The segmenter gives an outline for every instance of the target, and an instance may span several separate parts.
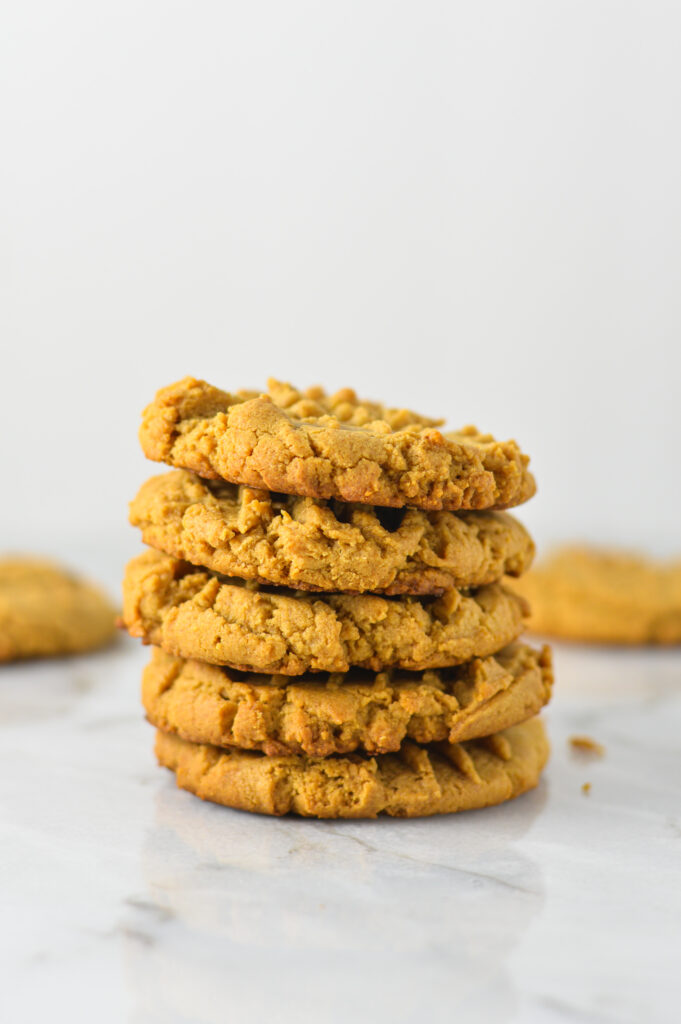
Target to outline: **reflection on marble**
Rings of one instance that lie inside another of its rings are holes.
[[[206,1023],[223,1020],[226,971],[232,996],[249,1020],[272,1013],[272,992],[278,992],[293,1017],[302,1013],[323,1021],[331,1000],[338,1019],[375,1005],[391,1020],[412,1020],[424,992],[432,989],[438,977],[457,976],[458,998],[464,1001],[474,995],[487,1020],[507,1020],[516,999],[505,971],[505,956],[541,902],[541,881],[535,864],[509,848],[508,837],[524,832],[544,801],[544,788],[513,808],[502,838],[490,819],[472,836],[454,834],[454,821],[386,823],[277,822],[228,813],[167,790],[158,794],[155,827],[144,847],[143,866],[149,890],[130,915],[132,987],[139,993],[143,1021],[155,1007],[159,1020],[176,1011]],[[182,971],[186,934],[191,934],[192,969]],[[430,1016],[443,1021],[451,1015],[451,1005],[444,1001]],[[161,1005],[156,1005],[163,978],[174,978]],[[150,940],[160,919],[164,924],[162,946]],[[200,977],[201,1001],[196,998],[196,977]]]
[[[470,1022],[676,1021],[681,989],[681,651],[613,651],[562,646],[557,653],[558,693],[547,715],[554,756],[538,790],[506,806],[452,817],[413,821],[325,822],[260,818],[207,805],[176,789],[172,775],[155,767],[151,753],[152,736],[138,705],[139,678],[147,653],[123,638],[112,650],[82,658],[0,668],[0,917],[0,1019],[19,1024],[42,1020],[89,1020],[95,1006],[98,1023],[175,1024],[267,1019],[275,1021],[448,1021],[460,1013]],[[607,748],[602,760],[575,755],[567,741],[574,732],[590,734]]]

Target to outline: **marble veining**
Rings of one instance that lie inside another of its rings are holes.
[[[0,865],[2,869],[0,948],[0,1020],[14,1022],[97,1020],[98,1024],[211,1024],[227,1020],[291,1022],[389,1021],[447,1023],[463,1014],[468,1022],[677,1022],[681,991],[681,651],[609,651],[568,646],[557,649],[557,697],[546,715],[553,747],[551,763],[538,790],[505,806],[458,816],[413,821],[337,822],[268,819],[217,808],[176,789],[172,776],[154,765],[151,728],[144,722],[138,699],[139,677],[148,652],[123,637],[108,651],[82,658],[0,668]],[[603,759],[579,755],[567,742],[573,733],[587,733],[606,746]]]

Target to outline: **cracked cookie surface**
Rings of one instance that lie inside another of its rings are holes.
[[[25,557],[0,558],[0,662],[22,658],[75,653],[99,647],[111,640],[115,631],[115,610],[99,588],[50,561]]]
[[[206,478],[217,478],[269,491],[383,506],[411,506],[432,510],[507,508],[528,500],[536,489],[528,466],[528,460],[514,441],[501,442],[470,427],[443,435],[438,428],[442,421],[360,399],[348,388],[328,397],[320,387],[301,392],[287,384],[270,380],[268,395],[248,390],[230,394],[190,377],[160,390],[144,412],[139,436],[144,452],[150,459],[193,471]]]
[[[141,529],[144,542],[171,555],[222,574],[297,589],[328,591],[439,594],[453,587],[467,588],[495,582],[505,574],[518,576],[530,566],[535,546],[523,525],[506,512],[427,512],[416,509],[391,509],[271,493],[220,481],[208,481],[186,471],[175,471],[148,479],[130,506],[130,522]]]
[[[535,718],[480,740],[424,746],[405,740],[399,752],[372,757],[357,755],[316,759],[298,755],[268,757],[263,754],[192,743],[159,731],[156,740],[156,753],[159,763],[175,772],[178,786],[206,800],[238,809],[272,815],[294,814],[323,818],[373,818],[381,814],[402,817],[415,817],[487,807],[513,798],[536,786],[549,754],[548,744],[541,720]]]
[[[549,647],[539,651],[520,643],[486,659],[476,659],[457,668],[431,670],[418,674],[393,670],[375,674],[352,669],[348,674],[297,678],[242,674],[194,660],[187,661],[155,648],[142,677],[142,701],[151,725],[193,742],[261,751],[270,756],[293,753],[321,757],[359,750],[373,754],[397,751],[406,738],[423,744],[437,741],[460,742],[493,733],[537,715],[550,698],[553,678]]]
[[[258,588],[255,584],[227,580],[151,549],[128,563],[123,586],[123,619],[129,632],[174,654],[249,671],[298,675],[311,671],[344,672],[352,665],[378,670],[393,666],[417,671],[456,664],[495,653],[514,640],[522,630],[526,602],[497,583],[467,593],[453,590],[436,599],[422,600],[374,595],[323,595]]]
[[[512,586],[529,600],[531,608],[530,628],[534,631],[568,639],[617,644],[681,644],[681,562],[657,563],[650,559],[617,550],[580,547],[563,547]]]

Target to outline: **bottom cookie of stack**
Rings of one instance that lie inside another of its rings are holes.
[[[550,750],[541,720],[535,717],[485,738],[459,743],[440,742],[425,746],[406,740],[397,753],[370,756],[358,754],[314,758],[304,755],[268,756],[259,752],[223,748],[184,740],[158,730],[155,751],[160,764],[175,772],[178,786],[206,800],[243,810],[273,815],[292,813],[308,817],[331,818],[373,818],[381,814],[399,817],[417,817],[480,808],[508,801],[536,786]]]

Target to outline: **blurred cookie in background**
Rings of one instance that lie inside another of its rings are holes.
[[[566,545],[559,548],[511,586],[532,605],[528,627],[531,631],[571,640],[624,645],[681,644],[681,561],[657,562],[645,556],[617,549]]]
[[[115,608],[101,589],[59,565],[43,558],[28,556],[5,556],[0,559],[0,662],[23,658],[76,653],[101,647],[112,639],[115,629]]]

